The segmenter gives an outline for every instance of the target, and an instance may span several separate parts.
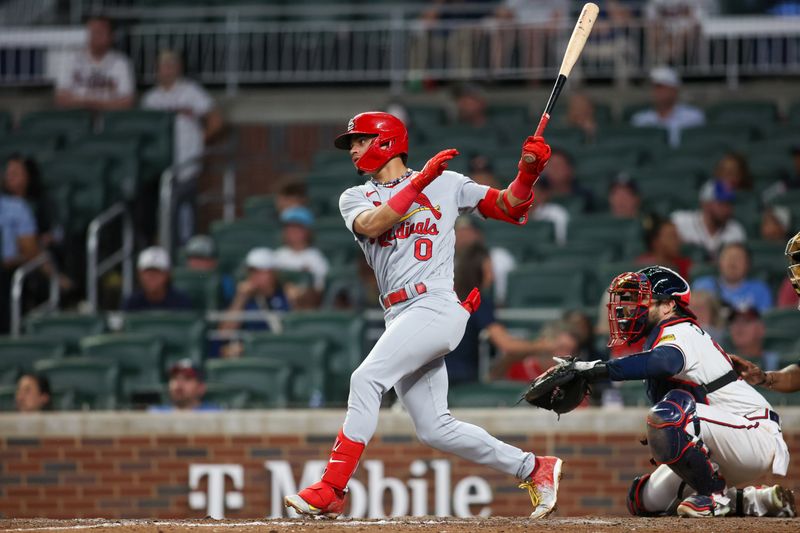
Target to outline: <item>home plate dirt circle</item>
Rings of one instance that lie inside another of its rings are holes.
[[[508,518],[500,517],[465,519],[459,518],[411,517],[380,520],[346,519],[333,520],[285,519],[245,520],[164,520],[142,519],[132,520],[84,519],[55,520],[51,519],[0,519],[0,530],[12,532],[66,532],[87,530],[93,533],[152,532],[164,533],[209,531],[274,533],[322,531],[336,533],[373,532],[425,532],[448,533],[475,532],[485,533],[504,532],[546,532],[557,531],[561,533],[626,531],[671,533],[675,531],[711,533],[715,532],[770,533],[797,532],[800,528],[800,520],[768,518],[724,518],[696,520],[673,518],[593,517],[556,518],[534,521],[523,518]]]

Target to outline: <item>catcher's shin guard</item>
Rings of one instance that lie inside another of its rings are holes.
[[[651,475],[647,474],[643,476],[637,476],[633,481],[627,497],[627,506],[631,515],[636,516],[650,517],[657,516],[662,513],[648,511],[644,506],[642,498],[642,492]]]
[[[688,392],[681,390],[672,390],[666,394],[662,400],[652,407],[647,419],[647,436],[652,455],[657,464],[665,464],[699,494],[709,496],[724,489],[726,484],[709,460],[708,453],[699,436],[699,421],[695,416],[695,400]],[[694,435],[687,432],[687,424],[693,424]]]

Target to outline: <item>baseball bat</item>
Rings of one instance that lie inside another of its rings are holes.
[[[591,2],[584,5],[571,35],[565,51],[559,73],[535,132],[533,136],[541,136],[549,121],[551,112],[563,88],[570,73],[582,51],[600,10],[597,5]],[[533,154],[525,153],[522,160],[526,163],[532,163],[536,160]]]

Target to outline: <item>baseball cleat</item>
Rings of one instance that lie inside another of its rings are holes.
[[[731,512],[730,507],[717,501],[711,496],[695,494],[688,497],[681,502],[677,508],[677,515],[686,518],[703,518],[720,517],[725,516]]]
[[[523,488],[528,490],[534,509],[529,518],[540,519],[548,516],[556,510],[558,486],[562,473],[563,461],[557,457],[545,456],[537,456],[535,467],[528,480],[520,484],[518,488]]]
[[[322,481],[320,481],[299,492],[298,494],[286,496],[284,499],[284,503],[287,508],[292,508],[300,514],[308,516],[320,516],[328,518],[336,518],[344,512],[344,493],[340,494],[330,485]]]
[[[767,516],[786,517],[793,518],[797,516],[794,493],[790,490],[785,488],[780,485],[774,485],[771,489],[771,494],[770,511]]]

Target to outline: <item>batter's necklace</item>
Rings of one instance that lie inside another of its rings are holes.
[[[377,186],[392,187],[398,184],[410,176],[414,171],[409,168],[406,173],[394,180],[382,183],[375,180],[374,177],[370,179],[372,183]]]

